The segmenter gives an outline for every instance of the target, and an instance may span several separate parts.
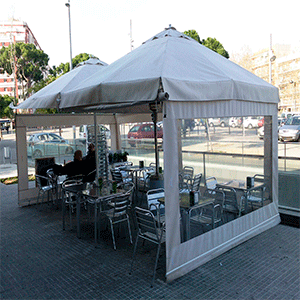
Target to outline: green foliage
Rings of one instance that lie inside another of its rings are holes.
[[[53,67],[50,73],[54,76],[60,76],[70,71],[70,63],[68,62],[66,63],[62,63],[57,67],[53,66]],[[78,64],[87,60],[90,58],[95,57],[95,56],[86,53],[82,53],[72,58],[72,67],[75,68]]]
[[[12,101],[13,103],[14,98],[9,96],[5,95],[4,96],[0,95],[0,118],[13,118],[13,111],[9,106]]]
[[[228,53],[224,48],[222,44],[216,39],[214,38],[208,37],[207,39],[202,41],[202,44],[208,48],[212,50],[225,57],[225,58],[229,58],[229,54]]]
[[[184,31],[184,34],[194,39],[201,44],[200,36],[199,35],[196,30],[187,30],[189,31]]]
[[[0,67],[10,75],[13,73],[13,58],[15,54],[16,76],[18,80],[25,81],[27,84],[27,89],[31,86],[33,82],[38,82],[43,78],[43,74],[46,70],[48,63],[49,59],[48,55],[41,50],[37,49],[34,44],[17,43],[15,44],[11,44],[7,47],[3,47],[0,51]]]
[[[196,41],[210,49],[223,56],[226,58],[229,58],[229,53],[225,50],[223,46],[217,39],[209,37],[207,39],[203,39],[201,42],[198,32],[194,30],[187,30],[189,31],[184,31],[184,34],[196,40]]]

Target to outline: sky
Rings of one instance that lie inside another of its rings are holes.
[[[276,1],[262,0],[242,1],[238,0],[212,0],[190,0],[180,1],[158,0],[70,0],[71,23],[72,57],[82,53],[92,54],[101,60],[109,64],[122,57],[130,51],[130,19],[132,23],[132,35],[134,48],[139,47],[142,43],[171,25],[181,32],[193,29],[197,31],[201,39],[212,37],[221,42],[230,55],[241,52],[244,47],[249,47],[253,52],[268,48],[270,44],[270,34],[272,34],[272,44],[290,44],[294,46],[300,45],[299,22],[300,0],[294,0]],[[70,59],[69,26],[68,9],[64,4],[69,0],[14,0],[6,1],[2,0],[0,7],[0,20],[6,20],[12,17],[19,19],[27,23],[42,49],[50,57],[49,66],[67,63]]]

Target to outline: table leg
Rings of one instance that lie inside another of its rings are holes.
[[[81,195],[78,195],[77,193],[76,198],[76,208],[77,224],[77,237],[80,238],[81,238],[80,225],[80,212],[81,208],[80,205]]]

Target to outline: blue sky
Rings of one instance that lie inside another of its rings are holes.
[[[269,47],[270,33],[273,37],[273,43],[300,45],[299,22],[300,0],[275,1],[263,0],[242,1],[232,0],[222,1],[216,0],[212,1],[192,0],[181,1],[155,0],[112,0],[108,1],[92,0],[70,0],[71,6],[72,49],[73,57],[82,52],[93,54],[103,61],[111,63],[130,51],[130,20],[132,20],[132,32],[135,49],[145,41],[171,24],[179,31],[194,29],[198,32],[201,38],[216,37],[230,54],[239,52],[244,46],[248,46],[253,52]],[[13,16],[26,22],[31,29],[42,48],[50,57],[50,65],[57,65],[69,61],[69,40],[68,11],[65,4],[68,0],[53,0],[49,1],[39,0],[11,0],[1,4],[0,20],[5,20]]]

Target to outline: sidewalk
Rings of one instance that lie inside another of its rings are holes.
[[[117,241],[117,251],[113,250],[110,235],[105,241],[103,237],[96,249],[90,232],[84,227],[82,239],[77,239],[76,232],[67,228],[64,232],[61,227],[61,212],[50,205],[44,205],[38,209],[34,206],[19,208],[17,204],[17,185],[0,185],[1,213],[1,270],[0,299],[7,299],[273,299],[300,299],[300,229],[293,227],[279,225],[259,235],[216,258],[186,275],[168,284],[164,282],[164,257],[160,258],[158,273],[154,288],[150,287],[153,264],[155,260],[153,246],[139,247],[137,262],[133,274],[129,275],[133,246],[129,244],[128,238],[123,239],[119,237]]]

